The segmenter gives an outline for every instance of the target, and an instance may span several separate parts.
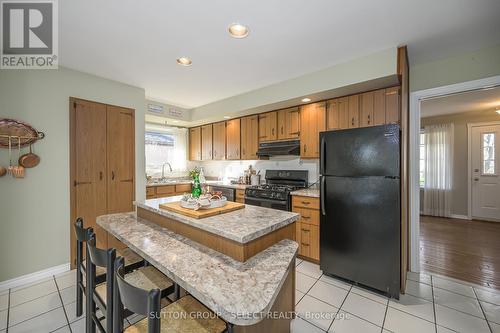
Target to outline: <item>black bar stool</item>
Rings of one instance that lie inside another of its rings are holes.
[[[84,229],[83,218],[77,218],[74,227],[76,238],[76,267],[77,271],[76,298],[77,302],[76,311],[77,318],[83,314],[83,296],[85,293],[86,283],[84,280],[84,276],[86,276],[86,261],[83,255],[83,245],[87,242],[89,235],[93,234],[93,229],[89,227]],[[145,265],[144,259],[127,248],[120,251],[117,251],[118,255],[125,258],[127,272]],[[99,284],[106,280],[106,270],[101,267],[97,267],[96,272],[96,283]],[[88,252],[85,247],[86,254],[85,258],[88,258]]]
[[[128,282],[124,271],[124,259],[120,257],[115,260],[115,275],[116,283],[114,297],[114,329],[113,333],[121,333],[125,332],[136,333],[158,333],[162,332],[177,333],[189,333],[193,332],[216,333],[221,333],[226,331],[226,324],[212,312],[190,295],[184,297],[162,308],[160,301],[161,293],[159,289],[146,290],[135,286]],[[146,316],[146,318],[140,321],[124,330],[123,323],[124,318],[123,313],[124,306],[132,312]],[[201,314],[198,316],[191,316],[192,313]],[[232,329],[232,326],[227,328]]]
[[[87,281],[87,309],[86,332],[91,333],[95,332],[97,327],[100,332],[113,332],[113,295],[115,287],[114,272],[114,263],[118,252],[114,249],[100,249],[96,247],[95,233],[88,236],[87,247],[89,255],[87,270],[88,274]],[[175,292],[174,283],[159,271],[151,266],[143,266],[125,275],[125,279],[131,283],[146,289],[157,288],[161,291],[161,295],[166,296]],[[100,267],[106,271],[106,281],[98,285],[96,277],[96,267]],[[97,317],[97,307],[101,310],[103,317]],[[106,323],[104,328],[101,322],[105,317]],[[129,310],[125,314],[133,314]]]

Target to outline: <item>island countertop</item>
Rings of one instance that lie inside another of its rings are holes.
[[[162,209],[158,206],[163,203],[173,202],[181,200],[181,196],[152,199],[141,202],[136,202],[136,206],[168,218],[203,230],[226,238],[241,244],[245,244],[258,238],[297,221],[300,215],[296,213],[278,210],[256,206],[248,205],[243,209],[214,216],[201,219],[197,219]]]
[[[266,313],[271,309],[288,275],[293,272],[294,262],[298,247],[298,243],[286,239],[277,243],[256,255],[244,263],[239,262],[177,234],[152,222],[136,217],[134,212],[101,216],[97,218],[97,224],[137,253],[224,319],[236,325],[253,325],[263,320],[260,314]]]

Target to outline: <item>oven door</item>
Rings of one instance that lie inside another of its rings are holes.
[[[262,198],[258,198],[245,196],[245,204],[258,206],[275,209],[281,210],[288,211],[289,205],[287,200],[277,200]]]

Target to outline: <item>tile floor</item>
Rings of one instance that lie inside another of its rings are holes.
[[[408,274],[407,292],[399,301],[393,300],[364,289],[322,274],[318,265],[298,259],[296,267],[296,297],[298,317],[292,323],[291,331],[295,333],[336,332],[377,332],[381,333],[398,332],[438,333],[465,332],[479,333],[483,332],[500,333],[500,291],[497,291],[439,276],[412,273]],[[32,284],[0,292],[0,333],[15,332],[67,332],[80,333],[85,331],[84,319],[75,317],[75,272],[71,271],[54,277],[44,279]],[[131,324],[141,318],[137,317],[127,318]]]

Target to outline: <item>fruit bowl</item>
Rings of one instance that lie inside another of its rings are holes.
[[[194,198],[189,195],[184,195],[180,202],[181,207],[194,210],[203,209],[219,208],[225,206],[227,203],[227,199],[225,196],[211,195],[205,195],[198,198]]]

